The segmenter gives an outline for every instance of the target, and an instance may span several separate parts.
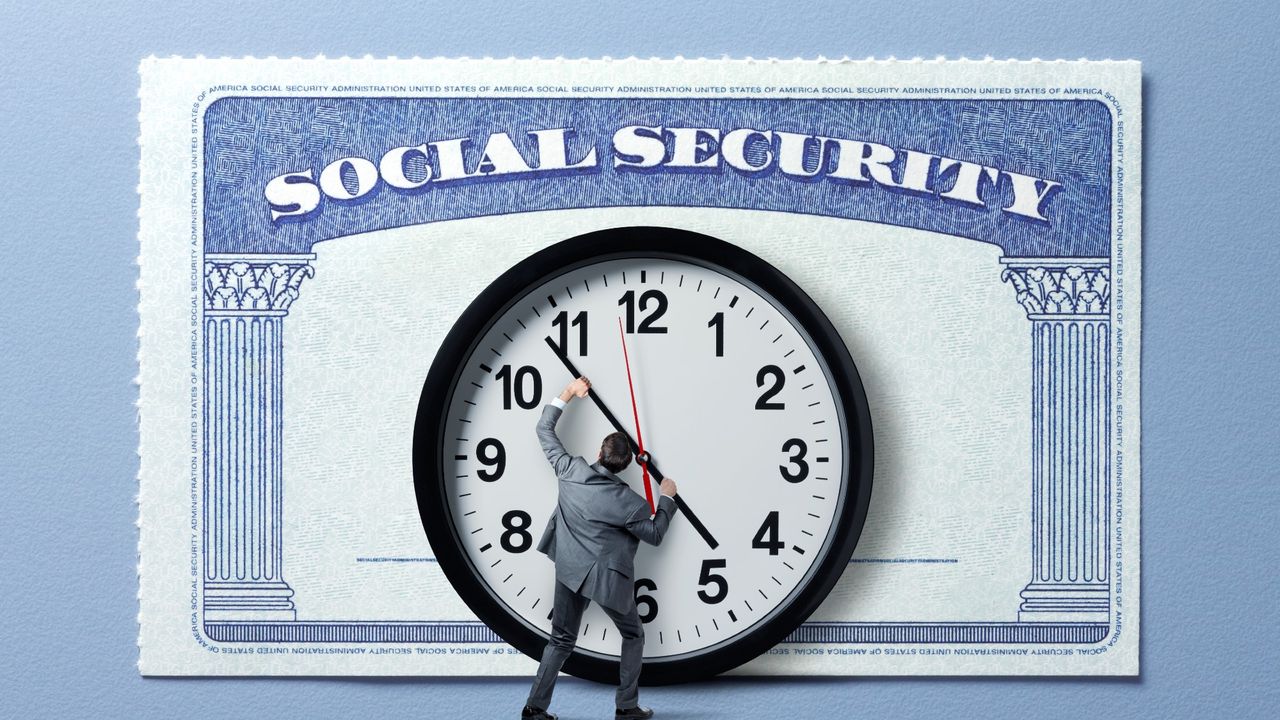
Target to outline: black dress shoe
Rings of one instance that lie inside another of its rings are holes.
[[[646,707],[636,707],[627,709],[616,709],[615,716],[615,720],[645,720],[654,716],[654,711]]]
[[[522,720],[557,720],[557,716],[545,710],[532,707],[527,705],[522,709],[521,716]]]

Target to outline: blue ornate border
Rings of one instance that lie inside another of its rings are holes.
[[[879,623],[812,622],[803,624],[783,642],[789,644],[1037,644],[1097,643],[1105,639],[1110,628],[1106,623],[1019,623],[1013,622]],[[504,643],[499,636],[479,621],[428,622],[400,621],[298,621],[282,623],[261,622],[249,623],[211,622],[204,626],[212,639],[224,642],[360,643]]]
[[[204,232],[206,253],[303,254],[324,239],[443,220],[554,209],[652,205],[758,209],[846,218],[923,229],[995,244],[1014,257],[1107,257],[1111,242],[1112,115],[1102,100],[853,99],[587,98],[388,98],[221,97],[209,105],[205,114]],[[725,167],[665,172],[654,169],[627,172],[612,166],[611,140],[615,131],[627,125],[760,129],[868,141],[1048,179],[1064,185],[1046,205],[1047,223],[1000,211],[1013,197],[1006,181],[992,187],[994,201],[982,208],[929,194],[821,178],[802,183],[780,172],[745,173]],[[401,191],[381,182],[371,193],[347,202],[327,200],[316,213],[274,221],[263,188],[281,174],[311,170],[315,179],[329,163],[342,158],[364,158],[376,163],[391,148],[466,137],[466,163],[476,166],[489,135],[504,132],[527,158],[538,154],[529,130],[572,127],[566,138],[571,162],[596,148],[598,167],[528,178],[517,175],[468,178]]]
[[[1119,578],[1112,576],[1113,517],[1120,513],[1121,462],[1112,456],[1121,430],[1110,425],[1122,344],[1112,336],[1112,256],[1123,248],[1123,222],[1112,227],[1112,211],[1123,220],[1123,125],[1119,104],[1103,93],[1112,108],[1097,100],[835,100],[528,98],[487,99],[407,98],[222,98],[208,106],[192,150],[194,164],[204,150],[203,196],[204,238],[202,339],[195,356],[203,362],[203,488],[193,510],[200,516],[203,628],[210,639],[227,642],[501,642],[480,622],[297,621],[292,590],[284,579],[279,515],[285,498],[278,449],[283,441],[282,344],[284,318],[311,271],[309,249],[323,239],[400,225],[552,208],[682,204],[690,196],[706,197],[709,205],[829,215],[927,229],[1000,245],[1005,251],[1002,274],[1027,312],[1033,346],[1031,580],[1022,594],[1018,622],[806,623],[786,641],[794,643],[1100,643],[1119,629]],[[260,191],[270,177],[349,155],[373,156],[393,145],[523,128],[574,127],[582,139],[625,123],[772,128],[854,137],[985,163],[1065,182],[1048,223],[1036,223],[899,193],[873,193],[829,183],[798,187],[785,178],[727,173],[650,176],[601,173],[540,179],[538,187],[508,182],[463,184],[418,195],[384,193],[361,204],[332,207],[311,222],[272,224]]]

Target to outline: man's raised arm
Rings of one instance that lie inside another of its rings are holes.
[[[589,381],[584,377],[575,380],[568,385],[562,393],[549,404],[545,406],[536,428],[537,436],[545,454],[559,477],[567,472],[573,458],[564,447],[555,431],[555,427],[567,404],[577,397],[586,397],[590,386]]]

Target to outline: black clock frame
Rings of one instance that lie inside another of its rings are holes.
[[[762,291],[808,335],[836,390],[846,451],[857,456],[844,458],[845,490],[825,552],[802,583],[778,609],[744,633],[705,650],[646,661],[641,680],[644,685],[672,684],[710,677],[747,662],[776,645],[805,621],[826,597],[847,566],[861,532],[869,505],[873,470],[873,445],[870,413],[862,383],[844,341],[822,311],[795,283],[763,259],[727,242],[691,231],[661,227],[623,227],[592,232],[554,244],[524,259],[492,282],[465,310],[441,344],[425,381],[417,412],[413,442],[413,472],[417,502],[424,529],[443,572],[470,609],[499,636],[531,658],[539,659],[549,636],[528,623],[486,587],[461,546],[448,502],[443,463],[453,455],[443,449],[443,431],[454,391],[468,357],[499,316],[549,277],[602,261],[621,258],[647,257],[687,261],[729,274]],[[571,675],[604,683],[618,682],[618,661],[576,649],[563,668]]]

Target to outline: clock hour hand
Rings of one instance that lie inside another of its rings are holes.
[[[686,517],[689,522],[709,546],[713,550],[717,548],[719,543],[679,494],[678,492],[673,498],[678,508]],[[650,454],[643,453],[645,459],[641,460],[638,455],[637,460],[645,466],[657,482],[661,483],[664,478],[663,474],[659,471]]]
[[[678,493],[673,498],[678,508],[686,517],[690,523],[712,550],[718,548],[719,543]],[[634,453],[639,453],[639,446],[631,435],[621,424],[599,397],[593,387],[588,390],[589,397],[615,430],[626,435]],[[582,377],[582,375],[570,359],[550,337],[546,337],[545,342],[574,378]],[[642,460],[638,458],[648,469],[653,478],[660,483],[665,476],[660,472],[649,453],[643,453],[646,459]]]

